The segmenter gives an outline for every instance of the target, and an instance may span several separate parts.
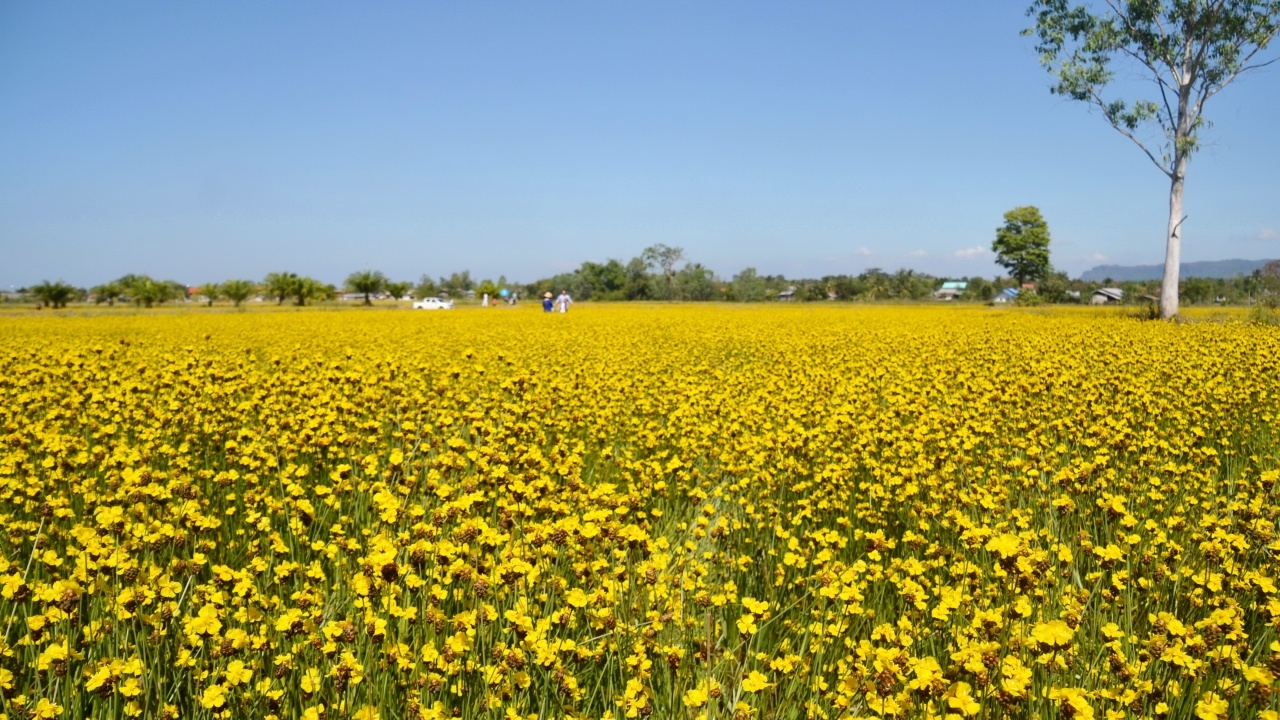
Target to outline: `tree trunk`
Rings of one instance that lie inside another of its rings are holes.
[[[1160,317],[1167,320],[1176,316],[1179,310],[1179,282],[1180,270],[1182,209],[1185,178],[1186,157],[1184,153],[1178,152],[1170,188],[1169,205],[1169,215],[1165,261],[1160,302]]]
[[[1169,320],[1175,317],[1179,310],[1179,286],[1181,247],[1181,227],[1184,219],[1182,207],[1186,171],[1190,153],[1193,123],[1190,101],[1192,87],[1195,79],[1192,70],[1191,57],[1192,49],[1188,44],[1183,51],[1184,59],[1180,76],[1177,117],[1177,122],[1172,145],[1173,159],[1170,176],[1169,218],[1167,235],[1166,254],[1159,310],[1162,319]],[[1193,34],[1188,30],[1186,37],[1190,38]]]

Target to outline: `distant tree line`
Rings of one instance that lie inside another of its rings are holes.
[[[790,279],[782,275],[763,275],[748,267],[727,280],[700,263],[686,260],[682,248],[658,244],[625,262],[617,259],[583,262],[578,269],[528,283],[509,282],[506,277],[477,280],[466,270],[439,277],[422,276],[417,283],[390,280],[384,273],[366,269],[350,274],[341,288],[291,272],[270,272],[261,282],[233,279],[191,288],[179,282],[132,274],[91,288],[78,288],[64,282],[45,282],[17,291],[19,299],[58,309],[74,301],[107,304],[128,303],[145,308],[188,299],[211,305],[223,300],[237,307],[251,299],[300,306],[334,300],[343,291],[369,305],[375,299],[397,299],[445,296],[462,299],[477,296],[498,297],[502,289],[519,298],[533,298],[566,289],[577,301],[700,301],[763,302],[783,299],[800,302],[833,301],[918,301],[928,299],[949,279],[967,282],[956,301],[989,302],[1007,288],[1022,289],[1027,278],[938,277],[904,268],[891,273],[874,267],[856,275],[829,275],[818,278]],[[1280,261],[1273,261],[1251,274],[1227,279],[1187,278],[1180,283],[1181,302],[1191,305],[1273,302],[1280,296]],[[1160,295],[1160,281],[1087,281],[1070,279],[1065,273],[1049,269],[1034,278],[1034,291],[1023,294],[1025,303],[1084,303],[1095,290],[1108,286],[1123,289],[1128,302]]]

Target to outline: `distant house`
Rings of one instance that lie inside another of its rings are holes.
[[[1123,302],[1124,298],[1124,290],[1117,288],[1101,288],[1093,292],[1089,301],[1091,305],[1096,305],[1111,304]]]
[[[938,300],[945,301],[952,301],[967,289],[967,281],[945,281],[939,290],[933,292],[933,297]]]
[[[795,292],[795,286],[790,286],[784,290],[779,292],[777,297],[778,301],[789,302],[793,300]]]
[[[996,293],[992,300],[992,304],[1001,304],[1010,303],[1016,301],[1020,293],[1019,289],[1011,288],[1006,288]]]

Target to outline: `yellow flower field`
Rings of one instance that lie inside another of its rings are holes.
[[[1280,630],[1276,520],[1280,477],[1280,330],[1241,323],[1161,324],[1084,311],[1037,313],[970,308],[583,306],[562,317],[527,308],[456,312],[350,311],[6,316],[0,319],[0,687],[6,718],[603,718],[1277,718]]]

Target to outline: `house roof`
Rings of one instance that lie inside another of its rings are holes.
[[[1094,291],[1093,295],[1101,295],[1117,301],[1123,300],[1124,296],[1124,291],[1119,288],[1101,288]]]
[[[967,281],[945,281],[940,289],[945,290],[953,290],[962,291],[967,288]]]

